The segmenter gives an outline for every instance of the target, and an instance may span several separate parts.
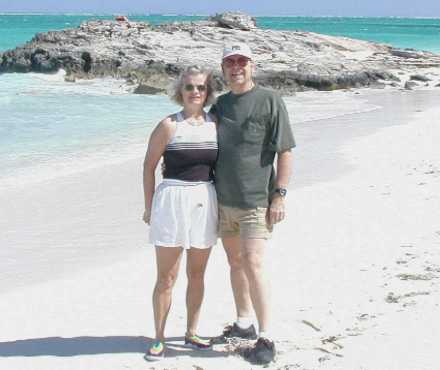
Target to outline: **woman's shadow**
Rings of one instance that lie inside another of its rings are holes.
[[[0,357],[16,357],[50,356],[67,357],[85,355],[128,353],[137,353],[141,354],[145,353],[148,347],[153,340],[152,338],[140,336],[113,336],[101,337],[83,336],[70,338],[57,337],[39,338],[19,340],[6,342],[0,342]],[[222,351],[208,350],[200,351],[190,350],[183,345],[184,337],[171,337],[166,339],[167,347],[166,357],[177,357],[181,356],[200,357],[227,357],[230,353]]]

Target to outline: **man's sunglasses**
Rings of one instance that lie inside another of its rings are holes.
[[[229,68],[235,66],[233,65],[237,65],[240,67],[244,67],[248,64],[249,60],[248,58],[244,57],[240,57],[236,59],[230,58],[225,58],[223,61],[224,66]]]
[[[194,91],[196,89],[200,92],[205,92],[207,90],[207,86],[205,85],[201,85],[185,84],[184,87],[185,91],[190,92]]]

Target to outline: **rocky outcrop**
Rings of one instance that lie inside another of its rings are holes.
[[[156,26],[138,22],[122,21],[90,21],[77,28],[36,34],[32,40],[20,47],[0,54],[0,72],[37,72],[52,73],[62,68],[66,70],[68,79],[73,82],[77,79],[109,76],[125,79],[136,92],[163,93],[184,67],[193,64],[199,64],[213,69],[219,90],[223,88],[220,64],[223,44],[238,41],[248,43],[253,50],[257,73],[256,78],[260,84],[278,89],[286,94],[309,89],[330,90],[350,87],[381,86],[385,83],[391,86],[404,87],[405,81],[400,81],[399,74],[425,76],[431,69],[440,67],[440,56],[426,52],[395,49],[387,45],[340,37],[335,37],[308,32],[264,30],[250,26],[250,19],[244,15],[236,22],[225,26],[225,19],[233,19],[234,15],[228,14],[214,17],[206,21],[174,23]],[[440,81],[433,79],[433,86]]]
[[[404,86],[405,89],[407,90],[411,90],[419,85],[416,82],[412,81],[407,81]]]
[[[417,74],[418,75],[412,75],[411,74],[410,79],[414,81],[427,82],[431,81],[431,79],[425,76]]]
[[[240,12],[226,12],[228,13],[217,14],[209,18],[209,20],[216,22],[219,27],[223,27],[227,28],[236,29],[247,31],[249,31],[256,28],[256,19],[244,13]]]

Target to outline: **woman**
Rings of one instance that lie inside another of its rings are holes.
[[[146,353],[145,358],[153,361],[162,358],[165,352],[164,333],[166,320],[171,304],[171,295],[173,286],[176,280],[183,249],[187,249],[187,264],[186,268],[188,279],[186,298],[187,312],[187,331],[185,335],[185,345],[197,349],[208,349],[212,346],[209,341],[198,337],[196,331],[204,290],[204,275],[211,249],[217,239],[217,203],[212,170],[217,157],[217,144],[216,125],[213,118],[203,111],[204,106],[212,103],[214,97],[211,74],[199,67],[193,65],[183,72],[176,83],[172,98],[183,107],[182,111],[167,117],[158,124],[151,135],[144,164],[144,179],[145,211],[142,219],[150,225],[150,242],[156,246],[157,279],[153,294],[153,306],[156,334],[155,341]],[[155,170],[162,156],[164,160],[163,180],[155,191]]]

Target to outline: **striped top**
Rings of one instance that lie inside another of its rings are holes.
[[[168,144],[163,155],[164,159],[165,169],[163,175],[164,179],[173,179],[192,182],[212,182],[214,178],[213,175],[213,170],[217,157],[218,150],[216,124],[209,114],[205,114],[205,121],[200,125],[191,125],[184,119],[183,115],[180,111],[177,115],[177,120],[176,129],[174,135]]]

